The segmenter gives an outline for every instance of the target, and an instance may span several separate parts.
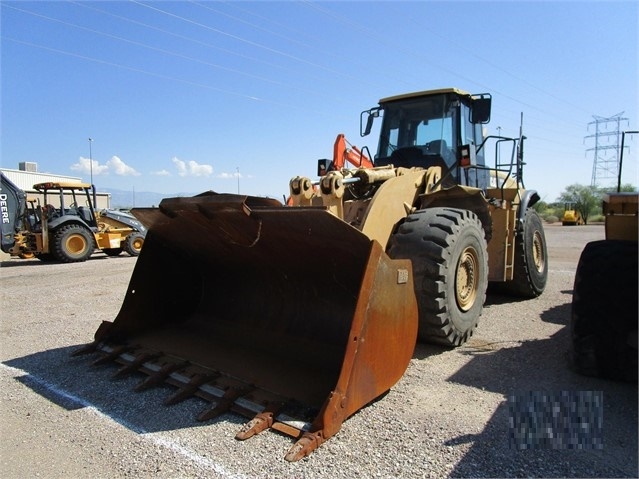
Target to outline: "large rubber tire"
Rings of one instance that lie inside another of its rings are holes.
[[[52,253],[55,259],[61,262],[67,263],[80,262],[86,261],[92,254],[95,248],[95,244],[93,236],[86,228],[76,224],[72,224],[63,226],[54,232]]]
[[[571,360],[576,371],[584,375],[601,377],[609,379],[637,382],[637,346],[638,312],[637,294],[638,286],[638,259],[637,242],[616,240],[602,240],[587,244],[581,255],[576,272],[573,294],[570,326],[571,336]]]
[[[477,325],[486,295],[488,271],[487,248],[484,231],[481,222],[475,214],[466,210],[447,208],[434,208],[419,211],[408,216],[390,240],[389,255],[394,258],[412,259],[413,277],[419,312],[418,340],[450,346],[459,346],[469,339]]]
[[[133,232],[126,237],[124,244],[124,250],[131,256],[138,256],[140,253],[143,246],[144,241],[144,237],[141,233],[137,232]]]
[[[546,287],[548,272],[548,257],[547,246],[542,221],[535,210],[529,207],[524,216],[522,231],[515,237],[515,250],[513,280],[497,285],[498,292],[526,298],[533,298],[542,294]]]

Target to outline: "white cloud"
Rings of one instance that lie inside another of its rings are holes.
[[[241,172],[235,172],[231,173],[225,172],[223,172],[217,175],[216,174],[216,178],[223,179],[250,179],[254,178],[254,176],[249,174],[249,175],[242,174]]]
[[[192,160],[187,162],[183,161],[176,157],[171,159],[175,165],[178,171],[178,175],[183,177],[186,176],[207,177],[213,174],[213,168],[211,165],[199,164]]]
[[[157,176],[169,176],[171,175],[170,172],[164,169],[161,170],[152,172],[151,173],[152,175]]]
[[[242,178],[241,174],[235,173],[228,173],[224,172],[217,175],[217,178],[224,179],[235,179],[239,177],[240,178]]]
[[[106,165],[100,165],[97,160],[91,160],[88,158],[80,157],[77,163],[71,165],[70,169],[73,171],[78,171],[85,174],[90,175],[91,173],[96,176],[103,174],[108,174],[109,167]]]
[[[106,164],[100,164],[98,160],[80,157],[77,163],[71,165],[70,169],[73,171],[77,171],[83,174],[97,176],[113,173],[119,176],[140,176],[140,173],[125,163],[117,156],[113,156]]]
[[[119,157],[113,156],[107,163],[108,171],[113,171],[116,175],[121,176],[140,176],[140,173],[133,168],[124,163]]]

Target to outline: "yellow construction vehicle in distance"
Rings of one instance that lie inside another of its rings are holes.
[[[584,225],[585,223],[581,214],[574,206],[572,203],[566,203],[564,206],[564,213],[562,219],[562,226],[577,226]]]

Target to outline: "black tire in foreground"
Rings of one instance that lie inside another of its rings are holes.
[[[548,272],[548,257],[547,246],[542,221],[535,210],[528,208],[524,217],[522,230],[515,238],[515,248],[513,280],[502,283],[491,283],[491,291],[527,298],[533,298],[542,294],[546,287]]]
[[[60,227],[53,235],[52,242],[52,253],[55,259],[63,263],[81,262],[86,261],[92,254],[95,248],[93,234],[85,228],[76,224],[71,224]]]
[[[637,297],[638,283],[638,242],[615,240],[603,240],[588,243],[582,253],[577,268],[574,285],[570,326],[571,336],[571,358],[573,366],[578,373],[585,375],[632,382],[637,382],[637,345],[638,311]]]
[[[140,254],[144,241],[144,237],[141,233],[137,232],[133,232],[126,237],[124,244],[124,250],[131,256],[137,256]]]
[[[467,210],[448,208],[432,208],[409,215],[390,239],[389,255],[393,258],[412,259],[414,285],[419,309],[419,340],[449,346],[458,346],[467,341],[473,333],[483,309],[486,293],[488,270],[487,248],[484,231],[481,222],[475,214]]]

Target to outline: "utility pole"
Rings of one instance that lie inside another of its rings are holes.
[[[88,138],[90,151],[90,181],[91,185],[93,185],[93,181],[92,162],[92,143],[93,139],[92,138]]]
[[[89,143],[90,153],[90,180],[92,193],[93,203],[93,207],[97,209],[97,203],[96,190],[93,181],[92,160],[92,145],[93,139],[89,137],[88,139]]]
[[[617,185],[617,192],[619,193],[621,190],[622,172],[623,160],[625,144],[625,137],[627,133],[632,135],[639,134],[639,131],[622,131],[621,149],[621,153],[619,159],[619,170]]]
[[[625,112],[621,112],[608,118],[593,116],[594,121],[589,123],[588,126],[594,125],[595,129],[595,134],[586,136],[585,139],[594,138],[595,143],[594,147],[586,150],[588,152],[593,151],[593,163],[591,183],[591,187],[607,186],[603,184],[613,180],[616,182],[618,177],[621,148],[620,142],[621,138],[621,132],[620,125],[621,121],[628,121],[628,118],[621,117]]]

